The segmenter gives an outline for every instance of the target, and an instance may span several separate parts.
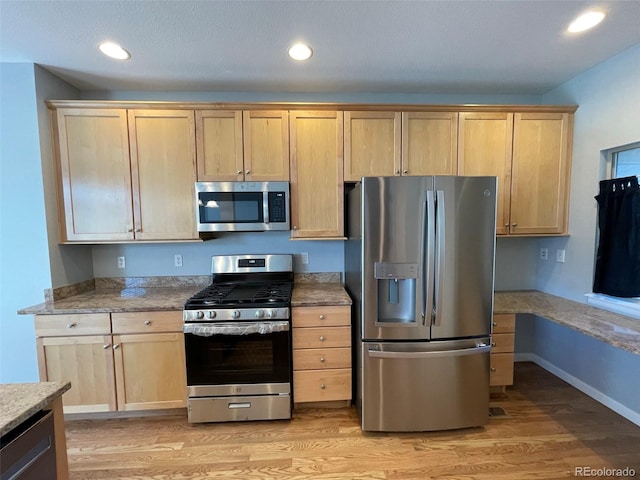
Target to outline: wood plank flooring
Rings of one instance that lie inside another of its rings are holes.
[[[69,462],[72,480],[91,479],[182,480],[209,479],[358,480],[362,479],[425,480],[435,479],[516,480],[576,478],[576,468],[590,468],[591,478],[621,478],[614,473],[597,475],[596,469],[631,467],[640,479],[640,428],[532,363],[517,363],[514,387],[492,397],[492,406],[502,407],[507,416],[491,418],[487,427],[443,432],[395,434],[366,434],[361,431],[354,408],[297,410],[292,421],[280,421],[189,425],[184,415],[135,419],[75,420],[66,422]]]

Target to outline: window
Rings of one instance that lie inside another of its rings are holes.
[[[619,178],[632,176],[634,175],[640,177],[640,142],[613,149],[607,152],[607,159],[609,167],[610,178]],[[597,293],[586,294],[588,302],[596,306],[619,313],[635,317],[640,318],[640,297],[632,298],[619,298]]]
[[[633,144],[630,146],[612,150],[610,153],[611,157],[611,178],[620,178],[635,175],[640,177],[640,144]]]

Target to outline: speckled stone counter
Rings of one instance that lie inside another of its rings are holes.
[[[98,289],[59,300],[46,302],[19,310],[18,314],[59,314],[124,312],[147,311],[182,310],[185,302],[191,296],[203,288],[202,286],[166,288],[151,287],[147,288],[139,287],[133,287],[122,289]]]
[[[42,409],[51,403],[53,400],[61,395],[71,387],[70,382],[43,382],[39,383],[0,384],[0,436],[4,435]]]
[[[527,313],[542,317],[627,351],[640,355],[640,319],[636,319],[545,293],[536,291],[507,291],[503,292],[496,292],[494,296],[494,313]]]
[[[291,303],[293,307],[300,306],[330,305],[351,305],[352,301],[343,286],[339,283],[296,283],[293,290],[292,299]]]

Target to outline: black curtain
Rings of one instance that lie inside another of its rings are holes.
[[[599,193],[595,198],[598,204],[599,245],[597,251],[596,265],[593,292],[606,294],[618,297],[640,297],[640,190],[637,176],[631,176],[617,179],[601,181]]]

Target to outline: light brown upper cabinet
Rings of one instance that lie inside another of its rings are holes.
[[[289,181],[289,136],[288,111],[251,110],[247,111],[235,110],[196,110],[196,117],[198,181]]]
[[[336,111],[290,111],[290,118],[291,218],[291,238],[319,239],[344,238],[343,157],[343,113]]]
[[[479,113],[460,113],[459,130],[459,155],[458,166],[460,175],[496,175],[498,179],[497,233],[513,235],[550,235],[567,233],[568,194],[570,171],[571,136],[573,115],[568,113],[549,113],[541,112],[519,113]]]
[[[362,176],[421,175],[454,175],[457,170],[457,148],[458,114],[454,112],[411,112],[363,111],[346,111],[345,116],[345,181],[359,181]]]
[[[91,109],[59,108],[54,113],[54,140],[57,144],[57,166],[60,191],[59,200],[60,242],[125,241],[134,239],[131,179],[131,170],[126,109]]]
[[[103,108],[57,108],[54,125],[59,153],[57,166],[60,182],[60,241],[64,243],[92,243],[146,240],[187,240],[198,239],[194,216],[195,147],[194,112],[185,110],[132,110]]]
[[[483,113],[459,113],[458,174],[469,176],[498,176],[498,191],[496,225],[496,234],[509,234],[511,165],[513,128],[513,113]]]
[[[457,171],[458,123],[458,112],[404,112],[402,116],[402,175],[455,175]]]
[[[128,110],[132,173],[134,224],[135,238],[139,240],[181,240],[198,239],[198,234],[196,230],[194,209],[196,169],[194,112],[189,110]]]
[[[510,234],[560,234],[567,233],[568,215],[568,196],[570,181],[570,154],[571,148],[570,135],[573,117],[566,113],[515,113],[511,193],[511,217]]]
[[[400,174],[401,164],[401,114],[396,112],[376,111],[345,111],[344,116],[344,181],[360,181],[362,176],[388,176]]]

